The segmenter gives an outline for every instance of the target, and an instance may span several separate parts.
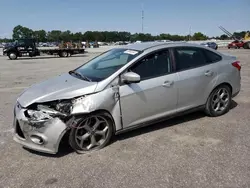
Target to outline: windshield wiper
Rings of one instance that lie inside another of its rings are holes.
[[[89,78],[83,75],[81,75],[82,78],[90,82],[91,82],[93,81]]]
[[[90,81],[88,82],[92,82],[93,81],[89,78],[83,75],[82,75],[79,73],[73,70],[72,70],[68,72],[70,73],[68,74],[73,74],[79,78],[85,80]]]

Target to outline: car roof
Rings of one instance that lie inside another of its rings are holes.
[[[152,48],[157,47],[161,48],[168,47],[175,47],[179,46],[183,47],[187,46],[188,47],[201,47],[201,45],[197,44],[190,43],[186,42],[143,42],[141,43],[135,43],[122,46],[119,48],[124,48],[134,50],[142,51]]]

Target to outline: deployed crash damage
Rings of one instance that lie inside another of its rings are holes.
[[[14,125],[16,130],[16,136],[14,139],[18,142],[30,148],[40,151],[50,153],[57,153],[60,141],[65,133],[73,129],[79,129],[80,126],[79,123],[82,119],[90,113],[95,111],[98,109],[107,109],[104,102],[108,102],[110,104],[108,108],[112,113],[113,110],[117,111],[118,107],[118,99],[114,96],[116,96],[116,89],[111,88],[97,94],[87,95],[71,99],[54,101],[41,103],[36,103],[32,104],[25,108],[18,104],[16,105],[15,110],[16,117]],[[26,143],[30,141],[33,143]],[[97,97],[101,95],[102,97]],[[117,114],[112,114],[115,116]]]
[[[30,105],[24,113],[26,117],[30,124],[36,127],[44,123],[58,118],[63,121],[65,122],[68,127],[72,127],[72,117],[73,117],[79,114],[84,114],[92,112],[99,108],[103,103],[105,100],[105,98],[95,98],[96,95],[92,95],[79,97],[73,99],[48,102],[40,104],[34,104]],[[108,93],[112,96],[108,98],[115,101],[115,95],[116,93],[114,89]],[[107,94],[107,92],[104,93]],[[115,104],[115,102],[112,103]]]

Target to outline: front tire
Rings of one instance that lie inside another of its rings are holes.
[[[220,116],[228,112],[230,109],[231,104],[232,100],[232,93],[230,88],[226,85],[221,85],[214,89],[210,95],[207,101],[205,109],[205,113],[209,116],[214,117]]]
[[[10,60],[14,60],[17,59],[17,54],[14,52],[10,52],[8,55],[8,56]]]
[[[108,113],[104,112],[99,112],[101,113],[93,113],[78,119],[77,122],[76,126],[71,129],[69,137],[69,143],[70,145],[77,153],[82,154],[90,152],[94,150],[98,150],[106,146],[110,141],[113,134],[113,123],[112,119]]]

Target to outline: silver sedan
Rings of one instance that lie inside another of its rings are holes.
[[[203,110],[208,115],[213,117],[223,115],[229,111],[232,98],[238,94],[241,87],[240,64],[236,57],[223,54],[205,46],[183,43],[147,42],[136,44],[132,44],[115,48],[104,53],[75,69],[58,76],[32,86],[21,94],[17,100],[14,110],[14,127],[15,131],[14,140],[26,147],[38,151],[55,154],[62,139],[66,134],[72,148],[79,153],[83,153],[102,148],[107,145],[113,135],[158,122],[174,116],[195,110]]]

